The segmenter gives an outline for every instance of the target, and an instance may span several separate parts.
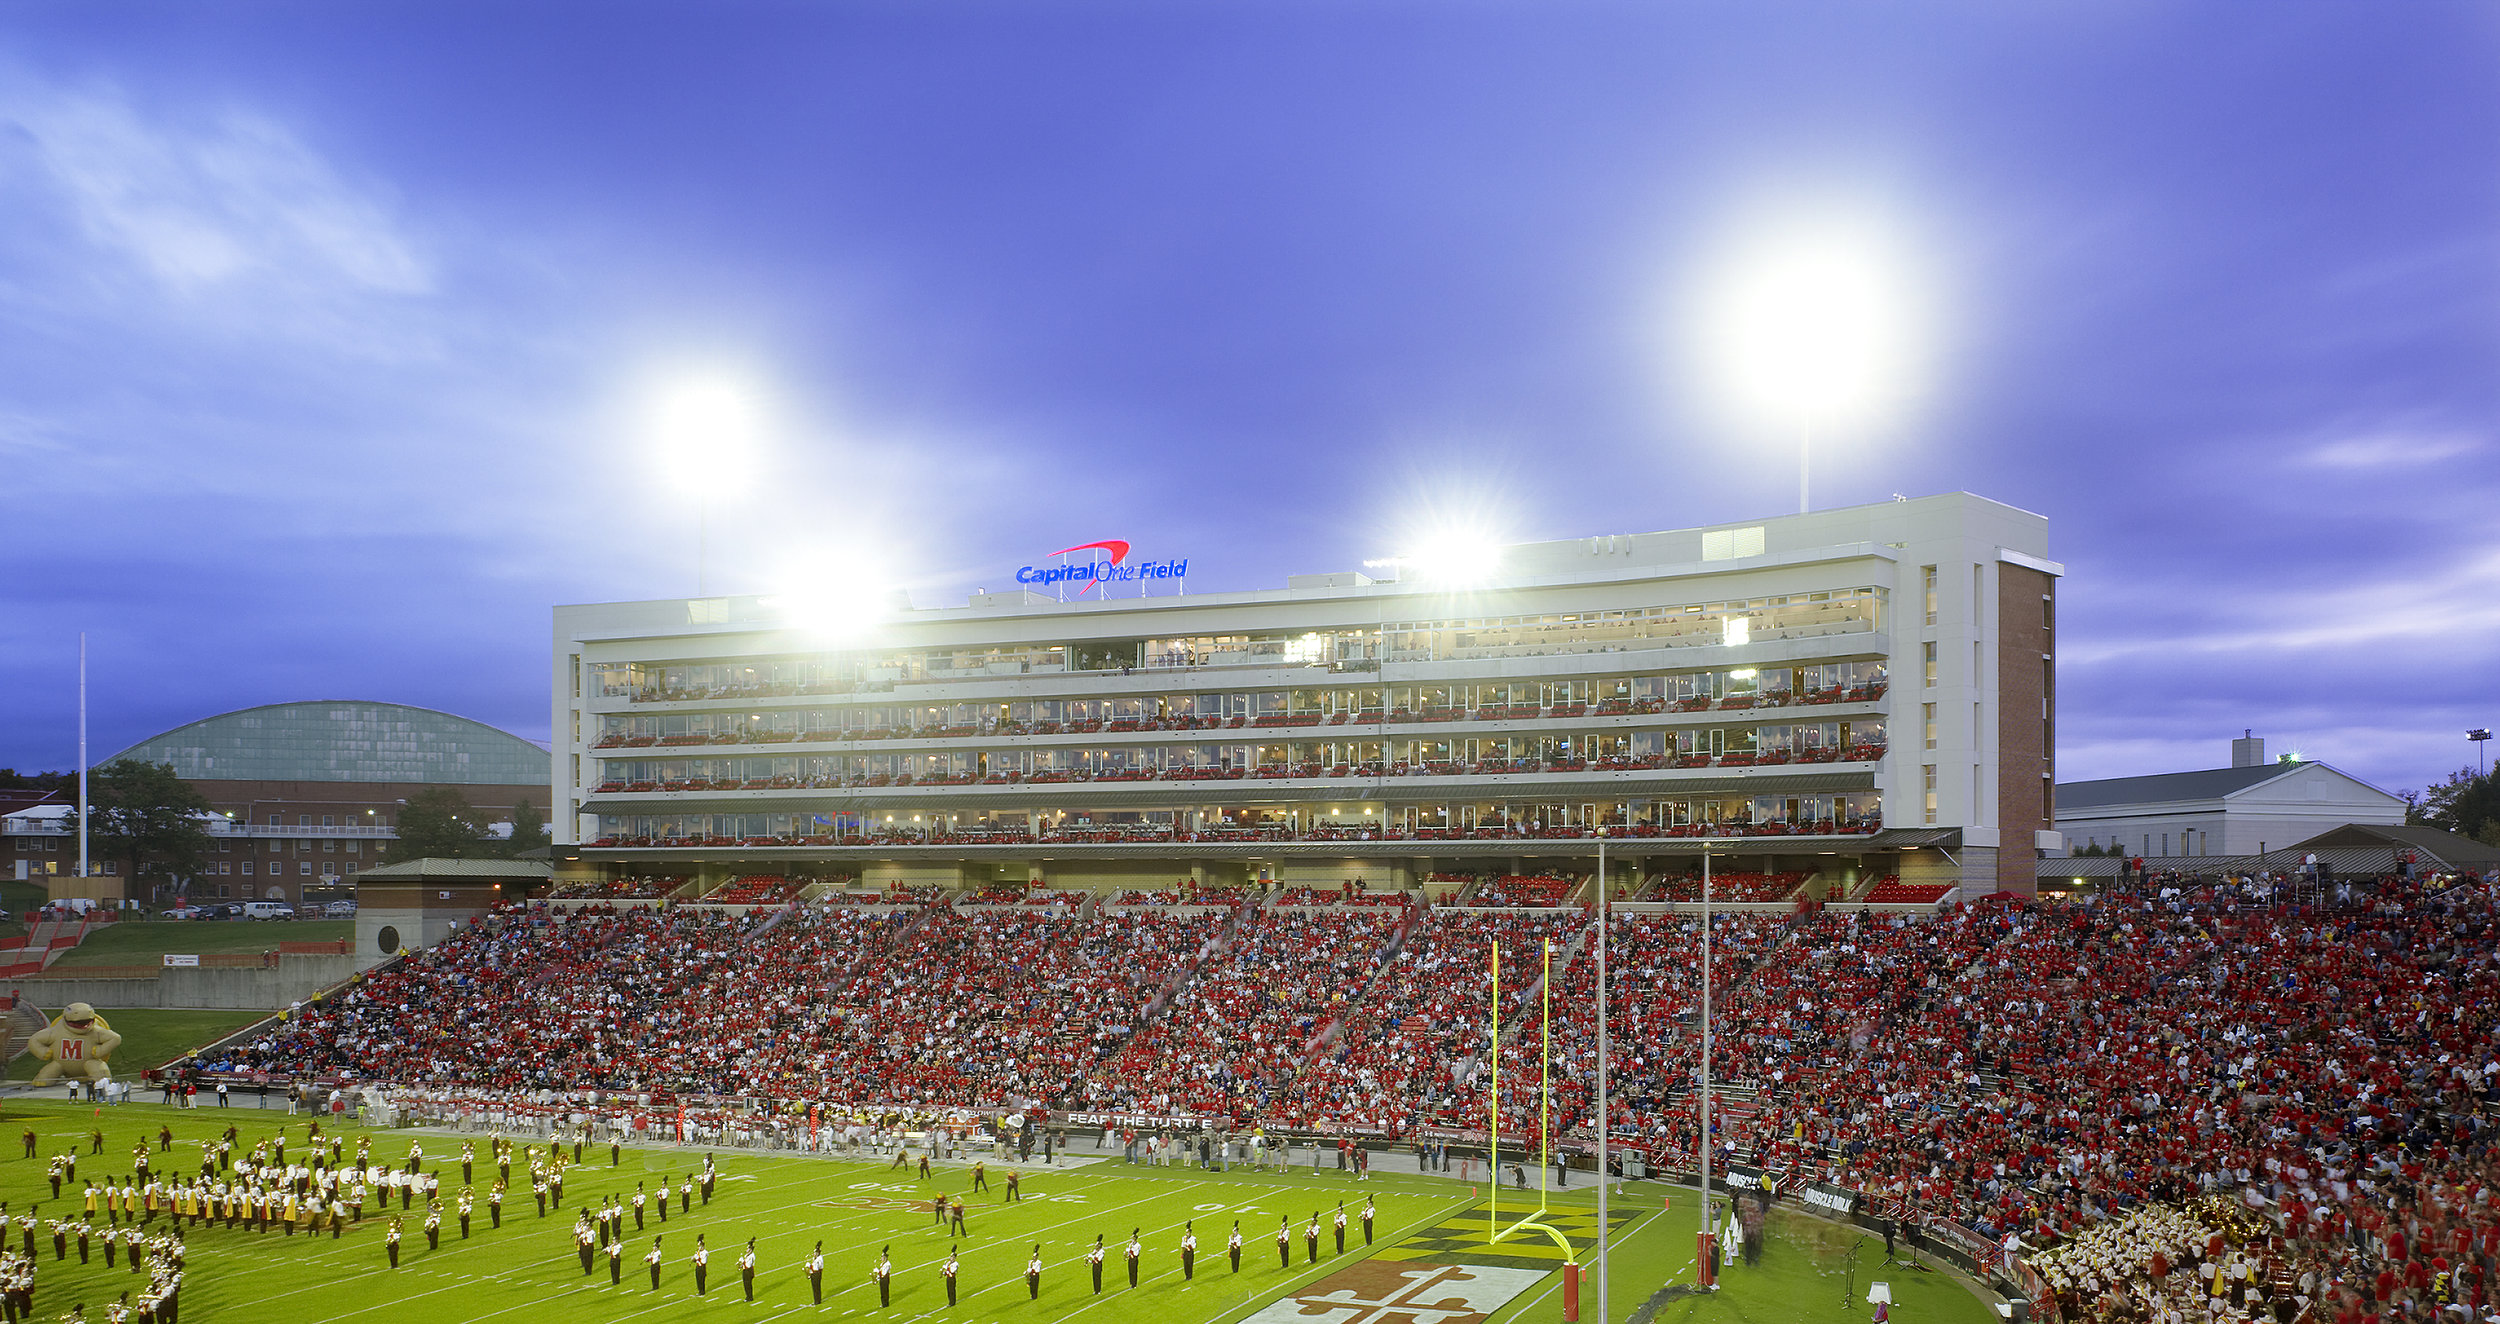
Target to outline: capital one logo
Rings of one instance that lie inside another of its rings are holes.
[[[1086,551],[1107,552],[1107,558],[1055,566],[1026,566],[1017,570],[1017,583],[1037,589],[1074,582],[1080,583],[1077,596],[1111,583],[1129,583],[1153,579],[1179,579],[1186,576],[1187,558],[1129,563],[1130,543],[1124,540],[1104,540],[1066,547],[1048,555],[1058,557]]]

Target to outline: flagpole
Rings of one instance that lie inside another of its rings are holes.
[[[88,656],[87,634],[82,631],[79,637],[78,803],[79,843],[78,875],[83,879],[90,874],[89,779],[87,670]]]

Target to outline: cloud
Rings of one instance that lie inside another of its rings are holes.
[[[258,290],[300,297],[316,292],[403,296],[429,293],[435,282],[417,244],[403,231],[385,190],[347,177],[283,125],[259,114],[228,107],[195,119],[150,114],[110,85],[72,89],[11,68],[0,103],[0,141],[11,145],[0,161],[0,179],[19,202],[42,201],[57,207],[94,253],[117,261],[175,295],[196,297]]]
[[[2423,466],[2457,458],[2484,448],[2483,438],[2450,432],[2411,433],[2387,432],[2320,443],[2299,456],[2303,463],[2320,468],[2357,470]]]
[[[2314,658],[2321,653],[2369,652],[2397,645],[2437,643],[2446,646],[2487,635],[2500,636],[2500,550],[2459,556],[2446,566],[2393,577],[2326,587],[2304,585],[2268,592],[2239,589],[2214,602],[2199,602],[2199,619],[2210,623],[2141,633],[2098,632],[2090,642],[2068,645],[2061,653],[2062,662],[2085,667],[2147,654],[2161,657],[2253,651],[2277,651]]]

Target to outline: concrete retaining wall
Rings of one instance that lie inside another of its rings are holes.
[[[184,967],[167,968],[158,978],[85,979],[42,976],[16,979],[8,984],[51,1014],[73,1001],[84,1001],[108,1015],[120,1008],[276,1011],[350,977],[358,961],[352,956],[287,956],[274,968],[229,969]]]

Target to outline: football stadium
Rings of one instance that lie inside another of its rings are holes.
[[[465,1321],[851,1317],[1142,1324],[1467,1324],[1563,1320],[2275,1320],[2471,1316],[2500,1254],[2488,1155],[2496,960],[2491,877],[2414,861],[2367,878],[2133,871],[2094,893],[2034,895],[2051,831],[2055,565],[2039,517],[1959,494],[1659,534],[1472,549],[1249,593],[1186,594],[1186,556],[1139,558],[1114,540],[1020,568],[1017,590],[923,611],[868,593],[609,604],[556,610],[556,842],[545,861],[424,861],[371,871],[344,982],[169,1061],[128,1061],[108,1007],[16,1008],[18,1039],[41,1064],[0,1125],[9,1318]]]

